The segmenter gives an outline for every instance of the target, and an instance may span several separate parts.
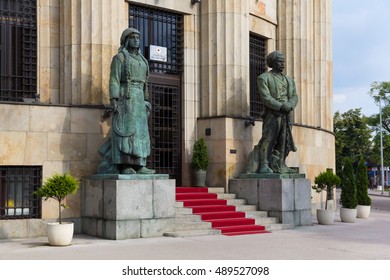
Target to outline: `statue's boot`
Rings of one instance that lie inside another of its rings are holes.
[[[136,174],[137,172],[131,167],[126,167],[128,168],[124,168],[122,171],[122,174]]]
[[[155,170],[146,168],[147,167],[141,167],[140,171],[139,169],[137,173],[140,174],[154,174],[155,172]]]
[[[297,173],[297,170],[289,167],[284,164],[281,168],[281,173]]]
[[[274,173],[272,169],[266,164],[262,164],[259,169],[258,173]]]
[[[259,145],[259,157],[260,165],[258,171],[258,173],[264,173],[262,174],[270,173],[274,173],[274,171],[270,168],[269,164],[269,160],[271,157],[272,148],[271,148],[269,139],[264,137],[264,138],[261,139]]]

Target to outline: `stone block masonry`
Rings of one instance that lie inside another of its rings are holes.
[[[97,175],[84,180],[81,191],[81,199],[82,233],[93,236],[116,240],[146,237],[162,236],[164,232],[171,230],[174,224],[175,186],[175,180],[168,179],[168,175],[157,174],[155,175],[111,175],[103,176]]]
[[[249,204],[257,205],[259,211],[267,211],[269,216],[279,218],[280,222],[284,224],[290,224],[297,226],[312,225],[311,210],[311,190],[310,181],[304,178],[286,179],[280,179],[274,178],[270,179],[258,178],[253,178],[251,179],[231,179],[229,182],[229,191],[238,195],[239,198],[245,198]]]

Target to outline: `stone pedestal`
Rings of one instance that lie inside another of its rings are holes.
[[[81,196],[82,233],[93,236],[101,237],[115,240],[157,236],[161,236],[164,232],[172,230],[174,224],[175,186],[175,180],[168,179],[168,175],[163,174],[149,175],[121,175],[96,175],[84,180],[82,185]]]
[[[248,204],[257,205],[259,211],[267,211],[269,216],[279,218],[280,222],[288,224],[293,224],[294,226],[311,225],[312,223],[311,210],[311,189],[310,180],[303,178],[296,178],[302,176],[295,176],[295,178],[260,178],[232,179],[229,182],[229,192],[237,194],[239,198],[244,198],[247,200]]]

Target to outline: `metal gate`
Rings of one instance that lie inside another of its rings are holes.
[[[149,93],[152,106],[152,112],[149,121],[150,136],[152,144],[152,153],[148,160],[148,166],[156,170],[157,173],[168,174],[171,179],[176,179],[177,184],[181,184],[181,129],[182,125],[181,108],[181,77],[183,70],[183,52],[184,36],[183,15],[170,12],[145,6],[129,4],[129,26],[138,29],[141,34],[141,44],[140,48],[144,56],[148,59],[150,72],[149,83]],[[150,45],[165,47],[167,50],[166,62],[150,60],[149,55]]]

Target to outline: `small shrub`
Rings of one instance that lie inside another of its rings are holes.
[[[353,209],[357,207],[356,186],[353,169],[352,163],[350,159],[346,158],[344,161],[342,180],[342,184],[340,201],[341,205],[345,208]]]
[[[358,205],[364,205],[368,206],[371,205],[371,199],[368,194],[368,188],[369,182],[367,172],[367,168],[366,166],[363,158],[360,158],[359,162],[358,162],[356,178],[357,199]]]
[[[193,169],[198,170],[206,170],[209,164],[208,153],[207,147],[204,139],[200,138],[199,140],[195,142],[193,151],[193,155],[191,165]]]
[[[327,203],[329,199],[330,200],[333,199],[333,189],[339,185],[340,185],[341,181],[341,179],[336,175],[335,175],[331,169],[328,169],[324,172],[322,172],[316,177],[314,181],[315,185],[311,187],[318,193],[320,193],[325,190],[327,192],[325,205],[325,209],[328,209]]]
[[[43,185],[34,193],[39,197],[44,198],[44,200],[51,198],[57,200],[59,209],[59,223],[61,224],[62,222],[61,207],[69,208],[63,201],[65,197],[76,192],[78,189],[80,184],[77,178],[68,173],[63,174],[55,173],[51,177],[47,178]]]

